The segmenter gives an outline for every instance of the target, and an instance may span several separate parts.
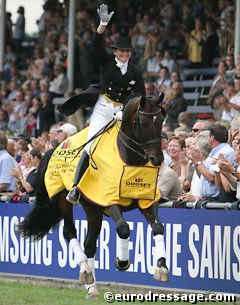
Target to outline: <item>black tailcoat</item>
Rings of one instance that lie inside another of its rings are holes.
[[[100,76],[100,84],[92,85],[83,91],[79,94],[68,99],[63,105],[59,111],[64,115],[69,115],[75,112],[78,108],[89,107],[93,107],[97,100],[99,94],[105,94],[112,100],[118,102],[124,103],[127,97],[132,93],[139,93],[145,95],[145,91],[144,82],[142,76],[142,71],[135,65],[129,60],[127,71],[123,76],[120,69],[116,65],[115,56],[108,54],[104,46],[103,35],[96,32],[94,36],[93,43],[96,57],[100,66],[101,75]]]

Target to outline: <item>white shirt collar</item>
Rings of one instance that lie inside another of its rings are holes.
[[[119,61],[115,56],[116,65],[119,69],[120,68],[122,75],[126,74],[128,66],[128,61],[123,63],[124,62]]]

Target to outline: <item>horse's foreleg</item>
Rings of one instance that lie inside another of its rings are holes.
[[[115,263],[116,268],[121,271],[124,271],[128,269],[130,265],[129,254],[129,241],[130,231],[129,226],[123,217],[119,206],[118,205],[114,205],[108,208],[110,216],[116,224],[116,226],[118,237],[118,246],[117,250],[118,252],[117,257]]]
[[[86,255],[83,251],[79,242],[77,238],[72,238],[69,243],[69,247],[71,248],[77,259],[77,262],[80,268],[79,275],[79,279],[82,284],[89,284],[94,283],[94,278],[92,270],[88,262],[88,259]]]
[[[92,273],[93,273],[94,281],[92,284],[86,284],[85,287],[87,289],[88,293],[86,297],[88,299],[99,299],[99,293],[97,289],[95,273],[95,259],[93,256],[92,258],[88,258],[88,264],[91,269]]]
[[[90,267],[88,266],[87,257],[82,248],[77,238],[76,230],[75,226],[73,222],[73,207],[70,203],[66,201],[65,197],[65,193],[62,197],[61,195],[61,200],[59,205],[60,211],[64,221],[64,226],[63,233],[65,238],[68,242],[70,248],[74,254],[77,260],[77,262],[80,268],[80,272],[79,277],[81,283],[84,284],[90,284],[94,282],[94,279]]]
[[[148,222],[151,226],[155,242],[155,246],[157,258],[157,267],[154,274],[154,279],[161,281],[166,282],[169,280],[168,275],[168,269],[166,265],[166,255],[164,239],[164,227],[160,220],[158,216],[157,209],[158,209],[157,204],[155,204],[150,207],[146,209],[141,210],[142,213],[145,217]]]
[[[88,264],[92,271],[94,280],[92,284],[88,285],[84,285],[88,292],[87,299],[98,299],[99,297],[99,293],[97,289],[95,273],[95,261],[94,257],[96,252],[97,243],[97,239],[100,233],[101,228],[102,224],[103,213],[104,209],[101,207],[90,204],[85,201],[82,201],[82,204],[87,216],[88,226],[87,234],[84,242],[85,254],[87,255],[88,259]]]

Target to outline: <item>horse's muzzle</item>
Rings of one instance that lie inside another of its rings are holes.
[[[163,154],[162,156],[158,156],[150,155],[149,158],[149,160],[153,166],[160,166],[164,159]]]

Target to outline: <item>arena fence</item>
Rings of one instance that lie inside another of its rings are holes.
[[[130,250],[131,264],[129,270],[125,272],[120,272],[115,269],[114,263],[116,255],[117,243],[115,224],[107,217],[104,218],[98,242],[98,250],[96,256],[96,277],[99,282],[120,283],[127,285],[142,285],[150,287],[183,290],[206,291],[239,294],[240,270],[240,235],[239,212],[231,210],[207,209],[179,209],[167,208],[162,206],[158,209],[160,218],[163,222],[165,229],[165,238],[167,258],[167,264],[170,270],[170,281],[166,283],[156,282],[153,277],[156,261],[155,249],[151,229],[137,209],[123,214],[129,224],[131,232],[130,241]],[[74,256],[63,236],[63,223],[52,232],[38,242],[32,242],[19,236],[15,225],[33,208],[27,204],[1,203],[0,208],[0,274],[36,276],[70,280],[77,280],[79,270]],[[84,212],[81,206],[75,206],[74,211],[74,218],[79,240],[83,243],[87,228],[87,223]]]

